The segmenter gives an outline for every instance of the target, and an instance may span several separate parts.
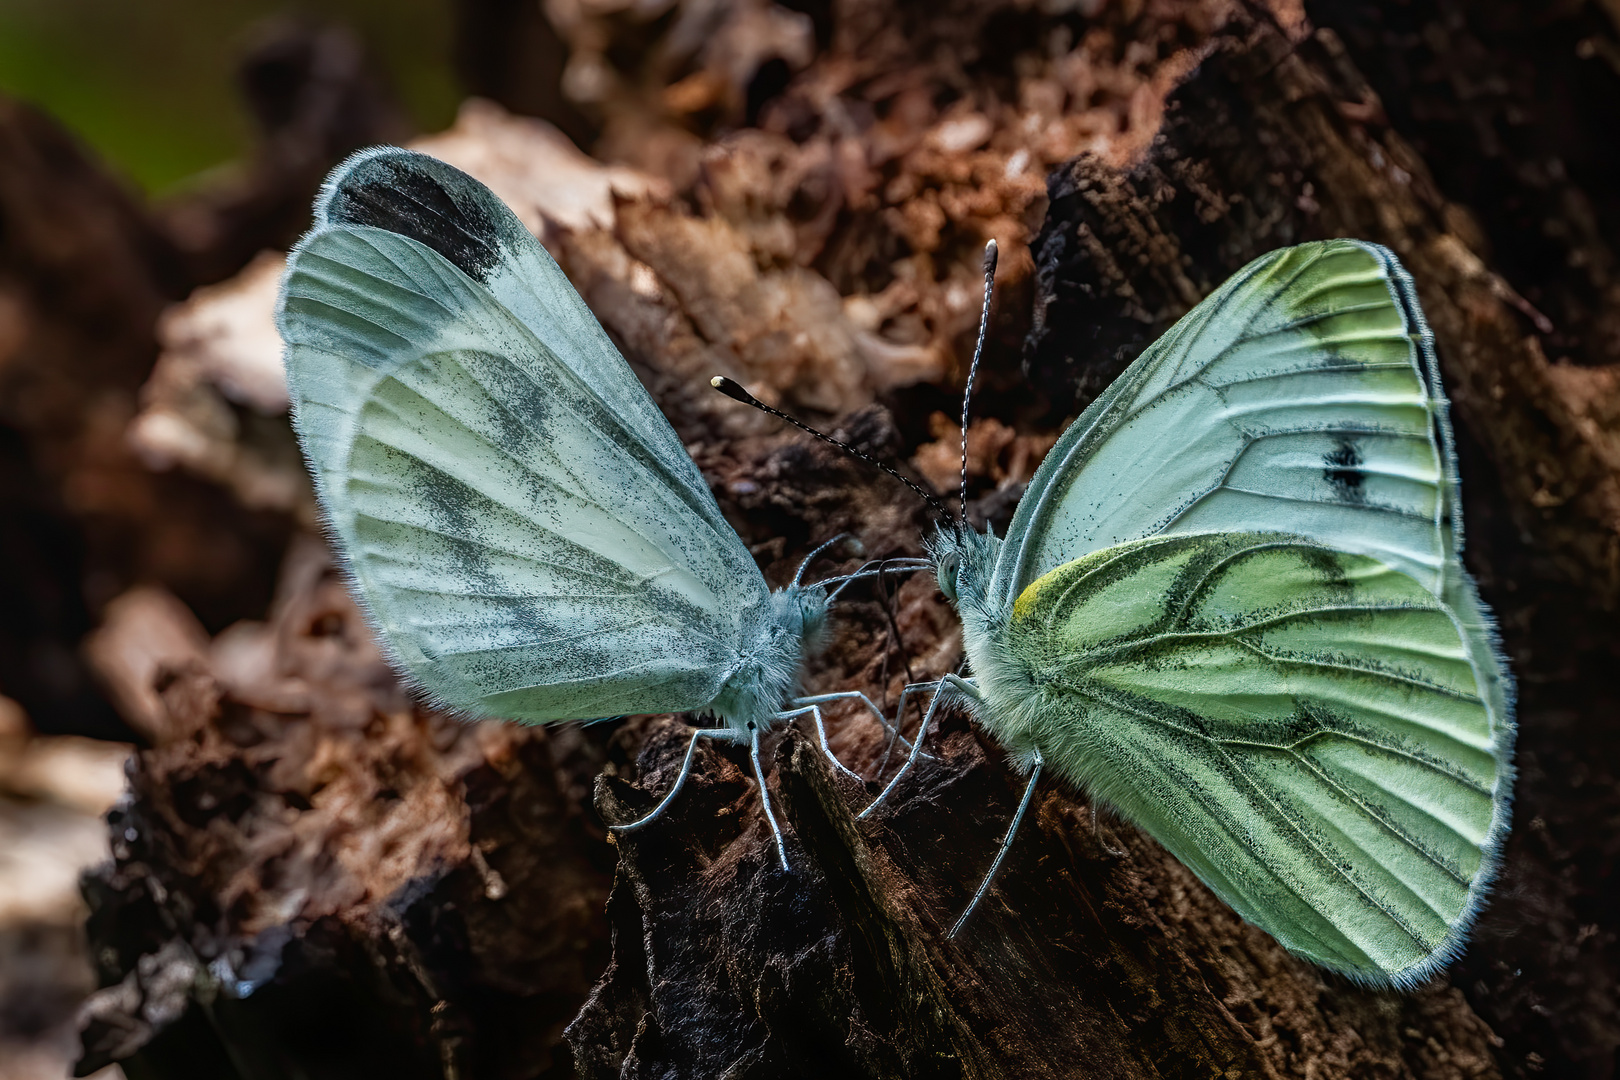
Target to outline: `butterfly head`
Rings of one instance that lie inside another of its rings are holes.
[[[980,605],[985,598],[1001,541],[990,532],[978,533],[966,524],[942,525],[928,545],[929,556],[933,563],[938,587],[960,610],[965,604]]]
[[[773,594],[772,601],[778,611],[777,622],[790,633],[796,630],[803,652],[814,651],[820,644],[826,631],[829,595],[824,586],[817,585],[791,585]]]

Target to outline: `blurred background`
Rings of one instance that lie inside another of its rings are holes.
[[[338,3],[294,5],[275,2],[190,2],[170,0],[134,5],[104,0],[10,0],[0,7],[0,92],[41,106],[95,149],[108,163],[150,195],[170,195],[188,185],[206,184],[208,173],[244,155],[254,145],[254,119],[241,94],[241,58],[264,48],[293,25],[318,21],[347,29],[355,48],[365,50],[411,124],[422,131],[447,127],[466,88],[456,69],[457,7],[443,0],[403,0],[393,3],[342,0]]]
[[[874,556],[915,551],[921,518],[860,472],[706,390],[718,370],[949,492],[955,489],[954,409],[979,310],[979,252],[990,237],[1001,243],[1000,295],[970,454],[974,514],[1003,524],[1055,433],[1160,330],[1255,253],[1322,235],[1358,235],[1392,245],[1418,276],[1457,406],[1473,569],[1497,613],[1522,686],[1520,821],[1502,890],[1452,983],[1399,1005],[1264,981],[1231,990],[1232,965],[1293,970],[1285,960],[1222,959],[1186,980],[1256,1029],[1311,1033],[1264,1045],[1333,1046],[1337,1059],[1275,1048],[1277,1075],[1620,1076],[1620,635],[1620,72],[1620,6],[1613,0],[1521,4],[1454,0],[782,0],[0,0],[0,1080],[575,1075],[564,1033],[611,956],[605,907],[616,860],[591,805],[596,774],[630,769],[649,726],[556,732],[464,725],[415,705],[389,674],[327,556],[290,428],[272,311],[279,271],[325,173],[356,147],[397,141],[443,157],[489,184],[556,256],[665,409],[773,583],[818,538],[854,528]],[[854,604],[850,635],[815,676],[833,687],[899,685],[883,608]],[[949,613],[919,580],[896,619],[915,656],[954,664]]]

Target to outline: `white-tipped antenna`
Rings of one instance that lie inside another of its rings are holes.
[[[984,297],[977,340],[964,391],[961,419],[961,460],[959,521],[965,522],[968,490],[968,429],[970,404],[977,371],[981,362],[986,341],[993,296],[994,278],[998,260],[998,246],[993,238],[986,243],[984,258]]]
[[[717,376],[710,379],[710,386],[727,396],[787,422],[820,440],[838,448],[856,458],[874,466],[904,484],[922,499],[941,519],[948,519],[949,513],[935,497],[888,465],[853,447],[817,430],[788,414],[763,403],[734,381],[724,376]]]

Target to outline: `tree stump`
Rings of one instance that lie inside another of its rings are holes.
[[[1496,897],[1451,975],[1410,994],[1361,989],[1296,959],[1237,917],[1150,839],[1058,785],[1043,785],[994,890],[958,940],[943,937],[991,861],[1022,784],[961,716],[946,710],[923,761],[870,820],[855,818],[879,788],[834,775],[802,730],[783,730],[765,755],[792,866],[780,869],[744,751],[702,743],[686,790],[654,827],[610,841],[603,825],[643,814],[674,781],[693,718],[638,718],[591,728],[466,725],[413,704],[382,663],[340,581],[313,542],[291,549],[271,613],[157,665],[155,734],[112,821],[116,862],[87,882],[101,989],[87,1005],[83,1072],[115,1059],[139,1077],[997,1077],[1601,1075],[1616,1046],[1616,835],[1614,692],[1619,388],[1606,282],[1574,275],[1533,280],[1495,235],[1517,219],[1456,202],[1465,161],[1425,162],[1421,103],[1458,85],[1397,77],[1434,36],[1381,36],[1355,4],[1174,3],[915,7],[850,0],[802,12],[744,0],[718,7],[681,3],[657,26],[559,12],[556,39],[606,73],[589,105],[599,153],[660,182],[614,198],[610,219],[545,230],[544,238],[662,404],[774,584],[784,581],[816,540],[854,530],[872,557],[919,553],[928,521],[890,482],[705,391],[720,370],[945,486],[954,482],[951,381],[971,348],[978,249],[996,236],[1006,267],[972,442],[973,515],[1003,526],[1050,436],[1154,337],[1249,258],[1279,245],[1344,234],[1388,244],[1411,269],[1436,336],[1459,431],[1470,564],[1496,612],[1521,689],[1517,819]],[[860,689],[889,704],[908,677],[939,676],[961,660],[954,615],[924,575],[894,593],[849,593],[806,677],[811,690]],[[1610,265],[1614,170],[1583,218],[1565,185],[1561,237],[1586,266]],[[1411,4],[1401,19],[1504,51],[1497,5]],[[833,751],[862,776],[879,775],[886,743],[868,713],[831,709]],[[1598,59],[1620,55],[1612,25],[1586,11],[1566,36]],[[1363,68],[1414,99],[1386,110]],[[1487,145],[1453,137],[1448,154],[1488,158]]]

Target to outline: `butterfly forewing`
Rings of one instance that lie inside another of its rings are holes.
[[[1138,358],[1070,428],[1050,453],[1017,510],[992,594],[1010,600],[1047,571],[1093,551],[1153,535],[1284,528],[1340,550],[1369,553],[1412,575],[1438,596],[1444,589],[1447,562],[1453,558],[1454,475],[1449,435],[1422,318],[1400,290],[1410,285],[1386,250],[1355,241],[1331,241],[1275,251],[1240,271]]]
[[[515,216],[490,190],[441,161],[416,153],[388,148],[357,154],[334,174],[316,207],[318,224],[377,227],[415,240],[428,247],[484,288],[622,417],[642,441],[656,448],[678,482],[707,498],[707,486],[661,413],[557,264]]]
[[[1016,677],[984,680],[1003,741],[1040,747],[1051,767],[1141,824],[1237,911],[1297,953],[1357,977],[1414,985],[1457,950],[1494,866],[1498,794],[1506,788],[1497,735],[1506,718],[1494,716],[1477,678],[1469,643],[1446,606],[1412,576],[1370,556],[1334,551],[1298,535],[1217,533],[1157,538],[1095,552],[1047,573],[1018,597],[1006,638]]]

